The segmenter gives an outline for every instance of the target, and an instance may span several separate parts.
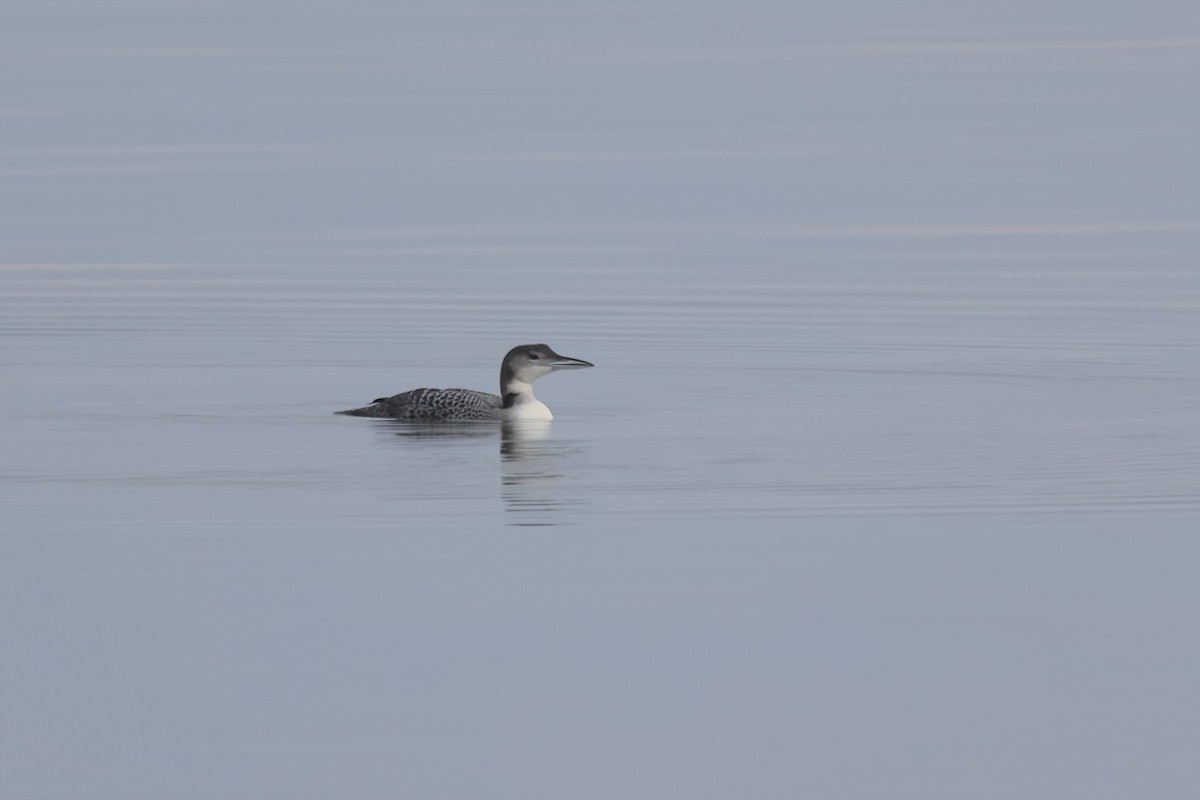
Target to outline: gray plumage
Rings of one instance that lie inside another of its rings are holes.
[[[408,391],[389,397],[376,399],[371,405],[336,413],[353,416],[405,419],[449,420],[500,420],[504,400],[498,395],[473,390],[456,388],[447,389],[421,388]]]
[[[375,400],[368,406],[337,412],[349,416],[439,421],[548,420],[554,418],[548,408],[534,397],[532,383],[552,371],[593,366],[590,362],[558,355],[546,344],[519,345],[509,351],[502,361],[500,373],[501,395],[460,388],[444,389],[422,388]]]

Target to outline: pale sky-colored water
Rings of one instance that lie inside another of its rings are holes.
[[[1200,26],[1189,4],[965,8],[952,4],[797,7],[785,4],[418,5],[355,3],[7,3],[0,52],[0,496],[1,796],[19,798],[384,798],[1194,797],[1198,787],[1200,479],[1200,211],[1196,188]],[[547,430],[420,429],[330,413],[421,384],[494,390],[500,355],[524,341],[542,341],[598,367],[544,378],[536,390],[558,417]]]

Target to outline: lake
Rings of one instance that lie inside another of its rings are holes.
[[[812,8],[771,3],[524,4],[106,2],[11,0],[4,12],[0,77],[0,633],[3,637],[0,795],[6,798],[870,798],[1194,798],[1200,740],[1200,215],[1200,28],[1183,5],[1157,14],[1113,3],[969,9],[933,2]],[[496,390],[501,355],[529,341],[596,364],[536,383],[556,419],[546,426],[416,425],[333,414],[419,385]]]

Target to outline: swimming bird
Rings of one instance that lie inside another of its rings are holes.
[[[516,346],[506,354],[500,367],[500,395],[473,390],[453,388],[449,389],[421,388],[374,400],[370,405],[335,413],[353,416],[422,420],[469,421],[474,420],[551,420],[553,416],[549,409],[534,396],[532,385],[538,378],[557,370],[593,367],[591,362],[559,355],[546,344],[529,344]]]

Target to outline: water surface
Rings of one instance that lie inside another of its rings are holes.
[[[1187,15],[1107,8],[1002,17],[929,3],[815,11],[770,4],[528,5],[284,4],[262,0],[247,5],[11,2],[4,27],[0,236],[0,619],[4,640],[0,795],[23,798],[624,797],[1194,797],[1197,776],[1200,511],[1200,209],[1195,191],[1198,35]],[[502,353],[535,340],[598,365],[536,384],[557,418],[548,427],[418,426],[332,414],[420,384],[493,390]]]

